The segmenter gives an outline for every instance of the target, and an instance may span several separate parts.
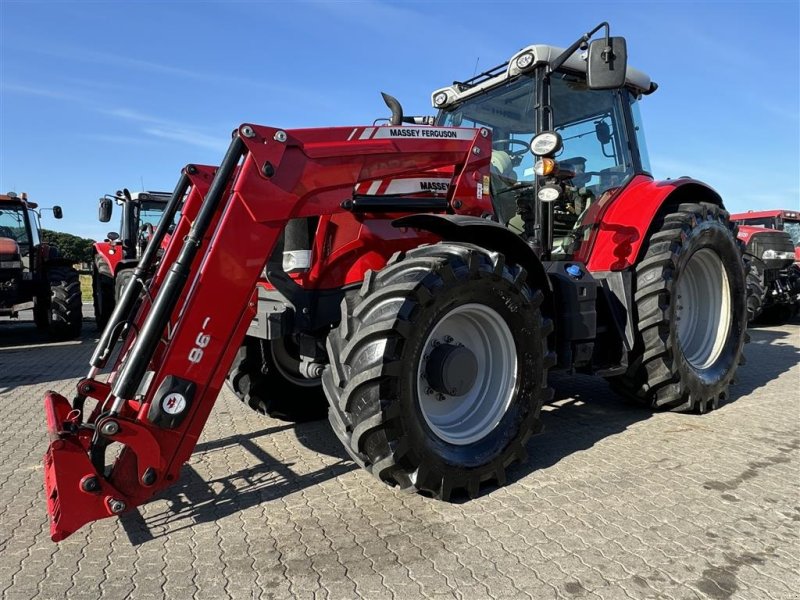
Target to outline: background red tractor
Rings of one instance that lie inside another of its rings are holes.
[[[69,339],[80,335],[82,324],[82,307],[78,272],[72,267],[73,261],[61,256],[57,248],[42,241],[38,204],[28,201],[24,192],[20,197],[12,192],[0,195],[0,316],[17,317],[20,311],[32,309],[36,325],[40,330],[48,332],[53,339]],[[52,210],[56,219],[62,218],[62,207],[54,206]]]
[[[751,320],[760,317],[766,321],[785,321],[796,315],[800,309],[800,212],[789,210],[772,210],[768,211],[753,211],[731,215],[731,219],[739,225],[739,238],[745,245],[745,251],[748,257],[747,281],[749,290],[748,307]]]
[[[120,232],[113,231],[108,233],[106,240],[94,243],[92,281],[94,306],[97,328],[102,329],[110,317],[122,289],[131,277],[134,267],[140,258],[162,215],[170,194],[162,192],[143,192],[131,193],[126,189],[118,192],[113,196],[105,196],[99,200],[99,221],[110,222],[114,203],[121,207]]]
[[[108,324],[72,402],[51,391],[44,398],[51,443],[44,461],[52,539],[61,539],[89,521],[125,512],[173,483],[193,449],[226,376],[250,379],[241,393],[257,409],[273,395],[300,411],[314,401],[308,386],[322,384],[332,428],[353,460],[386,484],[445,500],[464,492],[474,497],[487,482],[505,483],[508,466],[525,457],[528,438],[540,430],[540,409],[552,396],[547,373],[552,368],[604,376],[626,396],[652,407],[702,413],[724,401],[741,359],[747,322],[744,271],[734,227],[717,192],[693,178],[655,181],[650,173],[638,102],[657,88],[646,74],[628,67],[624,38],[610,37],[604,22],[565,50],[544,45],[527,46],[502,65],[432,93],[436,117],[406,117],[392,98],[388,125],[289,130],[251,124],[240,125],[219,168],[188,165]],[[181,202],[182,214],[162,258],[156,253]],[[125,446],[116,458],[105,456],[112,442]],[[112,352],[124,330],[121,351]]]

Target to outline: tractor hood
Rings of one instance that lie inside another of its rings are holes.
[[[796,259],[795,250],[791,237],[784,231],[758,227],[740,225],[737,237],[746,244],[746,252],[764,262],[768,269],[783,269],[793,263]]]
[[[4,258],[14,256],[18,258],[19,256],[19,247],[16,241],[10,238],[0,237],[0,257]]]
[[[15,240],[8,238],[0,237],[0,269],[20,269],[22,266],[19,247]]]

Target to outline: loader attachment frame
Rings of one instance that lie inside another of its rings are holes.
[[[45,457],[45,479],[52,540],[59,541],[91,521],[125,512],[143,503],[178,478],[182,464],[189,459],[255,311],[254,288],[289,219],[335,214],[351,209],[357,183],[451,167],[454,174],[443,210],[478,216],[492,210],[489,196],[483,192],[491,155],[491,137],[486,129],[424,128],[392,127],[357,127],[285,131],[276,128],[245,124],[239,127],[206,192],[201,178],[194,181],[188,167],[177,184],[169,205],[173,210],[189,190],[177,228],[154,274],[155,255],[146,254],[137,268],[136,276],[118,306],[91,361],[89,376],[79,382],[74,404],[55,392],[47,392],[44,401],[50,444]],[[106,381],[99,380],[122,328],[127,328],[122,347]],[[115,442],[124,446],[112,465],[105,465],[105,447]],[[83,403],[86,397],[96,399],[97,405],[84,422]],[[402,214],[402,205],[395,196],[391,205]],[[148,245],[154,254],[159,242]]]

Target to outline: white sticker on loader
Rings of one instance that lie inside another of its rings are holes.
[[[182,413],[186,407],[186,399],[182,394],[175,392],[166,395],[161,401],[162,408],[167,414],[174,415]]]

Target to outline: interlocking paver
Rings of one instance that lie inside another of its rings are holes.
[[[49,541],[40,460],[46,446],[41,398],[47,388],[69,396],[75,380],[84,374],[93,345],[93,324],[87,321],[85,334],[77,343],[39,344],[33,325],[0,323],[0,489],[0,595],[3,599],[54,598],[350,598],[634,599],[799,600],[800,580],[800,330],[799,323],[755,329],[733,397],[716,412],[702,417],[652,412],[624,403],[599,378],[557,376],[557,399],[542,412],[546,431],[528,443],[529,462],[511,468],[509,485],[466,503],[446,504],[389,489],[352,465],[325,422],[293,425],[265,418],[246,409],[225,389],[180,482],[130,516],[97,522],[57,545]]]

